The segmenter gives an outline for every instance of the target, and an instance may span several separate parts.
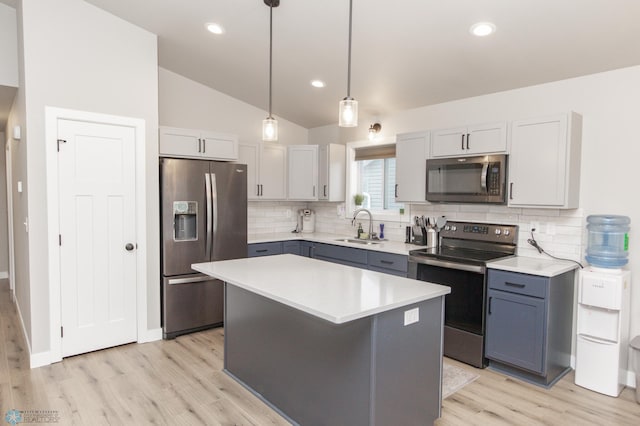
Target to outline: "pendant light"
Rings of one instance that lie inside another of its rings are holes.
[[[339,104],[339,127],[356,127],[358,123],[358,102],[350,96],[351,66],[351,53],[352,31],[352,6],[353,0],[350,0],[349,13],[349,30],[348,53],[348,64],[347,87],[347,95]]]
[[[269,57],[269,103],[268,110],[269,114],[267,118],[263,120],[262,131],[262,137],[263,141],[278,141],[278,121],[272,117],[272,56],[273,36],[272,32],[273,26],[272,22],[273,20],[273,7],[278,7],[281,0],[264,0],[265,4],[270,7],[270,12]]]

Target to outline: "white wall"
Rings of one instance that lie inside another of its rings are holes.
[[[47,262],[47,215],[45,169],[45,147],[44,108],[49,106],[140,118],[146,121],[146,142],[147,216],[147,222],[137,226],[147,226],[148,329],[160,328],[159,261],[158,217],[157,130],[158,117],[157,42],[156,36],[80,0],[31,0],[19,2],[18,9],[21,65],[24,75],[20,82],[17,105],[10,118],[10,122],[21,122],[23,126],[23,138],[16,146],[14,179],[23,179],[24,191],[15,201],[14,219],[16,224],[16,271],[21,273],[16,279],[18,300],[27,332],[32,354],[49,351],[49,302]],[[28,215],[29,232],[21,225]]]
[[[7,212],[6,175],[6,151],[3,143],[6,142],[6,138],[5,133],[0,132],[0,276],[8,276],[8,243]]]
[[[13,217],[14,253],[14,289],[17,306],[26,336],[27,343],[31,352],[32,333],[31,308],[31,289],[29,283],[29,246],[28,237],[23,224],[26,220],[28,208],[26,192],[17,193],[17,183],[21,181],[26,189],[27,185],[27,151],[25,143],[11,139],[12,173],[11,181],[13,182],[12,189],[13,208],[10,213]],[[27,137],[26,118],[26,105],[24,85],[24,55],[22,31],[22,3],[19,1],[17,8],[19,80],[18,88],[7,122],[7,128],[12,129],[17,125],[21,126],[22,131],[21,140],[25,142]]]
[[[17,87],[19,79],[18,74],[18,54],[16,9],[0,3],[0,86],[8,86]]]
[[[267,112],[243,102],[163,68],[159,68],[159,119],[161,125],[167,126],[217,131],[228,133],[237,134],[241,141],[260,141],[262,137],[262,120],[268,116]],[[306,144],[308,139],[308,133],[307,129],[278,117],[274,113],[279,125],[279,142],[286,145],[297,144]]]

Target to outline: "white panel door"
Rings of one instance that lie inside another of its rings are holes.
[[[567,115],[559,115],[546,118],[516,121],[512,123],[512,135],[509,171],[509,206],[523,206],[562,207],[565,203],[565,188],[566,182],[565,175],[567,160]]]
[[[58,155],[59,185],[61,316],[63,330],[62,353],[64,357],[131,342],[137,340],[136,315],[136,289],[135,132],[129,127],[64,120],[58,120],[59,151]]]
[[[288,161],[289,165],[288,170],[288,199],[293,200],[318,200],[317,190],[318,176],[318,145],[297,145],[288,147]]]
[[[238,163],[247,164],[247,194],[249,200],[256,200],[260,198],[259,176],[260,172],[259,168],[260,156],[260,146],[255,143],[239,143],[238,159]]]
[[[286,146],[275,143],[267,143],[263,142],[261,151],[260,174],[260,195],[262,199],[275,200],[284,200],[287,196],[286,186],[287,182],[287,153]]]
[[[429,144],[429,132],[418,133],[398,135],[396,143],[396,186],[395,197],[397,202],[413,202],[426,203],[426,163]]]

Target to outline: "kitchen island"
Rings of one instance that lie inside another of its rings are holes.
[[[295,424],[312,425],[430,425],[440,416],[442,373],[442,343],[444,296],[451,291],[448,287],[288,254],[196,264],[192,268],[225,282],[225,371]]]

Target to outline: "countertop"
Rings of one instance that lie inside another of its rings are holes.
[[[248,244],[256,243],[286,241],[293,240],[307,241],[330,244],[373,251],[377,251],[404,255],[408,255],[409,251],[426,247],[394,241],[381,241],[376,244],[366,244],[341,241],[335,241],[339,239],[353,238],[353,236],[324,233],[274,233],[272,234],[266,234],[248,235]]]
[[[193,264],[193,269],[239,287],[336,324],[341,324],[451,293],[449,287],[323,261],[289,254]]]
[[[487,263],[487,268],[528,274],[547,277],[553,277],[578,268],[578,264],[573,262],[549,259],[544,259],[520,256],[516,256],[505,259],[495,261]]]

